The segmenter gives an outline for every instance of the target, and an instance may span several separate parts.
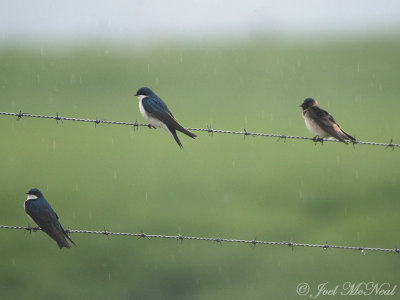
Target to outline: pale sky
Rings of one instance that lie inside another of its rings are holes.
[[[184,40],[209,39],[231,39],[258,34],[282,37],[311,37],[364,35],[386,35],[400,32],[400,1],[396,0],[275,0],[268,1],[258,0],[174,0],[170,1],[150,0],[125,1],[121,0],[88,0],[84,1],[74,0],[65,1],[51,0],[1,0],[0,18],[0,44],[12,41],[27,42],[72,42],[82,40],[114,40],[120,42],[141,43],[156,38]]]

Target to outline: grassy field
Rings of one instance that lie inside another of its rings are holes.
[[[196,141],[180,134],[184,149],[180,149],[166,131],[141,128],[134,132],[131,127],[67,122],[57,124],[54,120],[22,119],[0,116],[1,157],[0,225],[33,225],[23,211],[24,193],[32,187],[40,188],[59,216],[64,228],[137,232],[276,241],[292,240],[296,242],[394,248],[400,245],[400,237],[397,229],[400,212],[400,158],[398,149],[385,151],[383,147],[345,145],[341,143],[314,144],[309,141],[280,141],[270,138],[198,133]],[[305,97],[313,97],[332,114],[344,129],[361,141],[400,142],[400,43],[388,40],[295,45],[270,42],[223,46],[201,46],[197,48],[165,47],[150,49],[109,49],[105,46],[64,51],[5,49],[0,50],[0,111],[55,115],[125,121],[142,121],[134,94],[140,86],[149,86],[165,100],[176,117],[184,126],[234,130],[312,136],[306,129],[298,106]],[[265,246],[208,243],[193,241],[155,240],[75,234],[71,236],[78,247],[59,251],[55,242],[41,232],[29,234],[22,231],[0,230],[0,299],[248,299],[296,299],[296,286],[301,282],[308,282],[314,295],[318,284],[326,282],[331,289],[348,281],[399,284],[399,257],[393,254],[335,250]],[[339,295],[328,299],[344,299]]]

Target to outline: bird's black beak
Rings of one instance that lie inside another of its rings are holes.
[[[138,96],[137,92],[136,94],[135,92],[134,96]]]
[[[29,192],[24,193],[28,195],[29,195]]]

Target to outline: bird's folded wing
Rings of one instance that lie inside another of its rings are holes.
[[[316,106],[309,108],[308,111],[308,115],[310,119],[311,119],[325,131],[331,135],[332,136],[340,140],[342,139],[340,135],[341,134],[341,130],[339,126],[334,119],[328,112],[321,108]]]
[[[179,130],[184,129],[178,122],[169,110],[165,103],[160,99],[145,98],[142,100],[142,104],[147,113],[151,115],[153,117],[160,120],[168,126]]]
[[[58,224],[58,220],[54,220],[54,217],[51,212],[48,208],[44,208],[40,210],[40,214],[29,214],[30,216],[44,232],[48,233],[49,232],[56,232],[58,229],[54,221]]]

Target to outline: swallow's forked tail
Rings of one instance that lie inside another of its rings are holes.
[[[71,245],[68,243],[67,238],[75,247],[76,245],[68,235],[65,231],[61,225],[60,225],[63,236],[56,239],[55,239],[60,249],[63,247],[70,248],[71,248]]]
[[[346,136],[345,138],[352,141],[356,141],[356,139],[348,134],[348,133],[343,130],[342,129],[342,133]]]
[[[183,148],[183,146],[180,141],[178,137],[175,129],[173,128],[168,128],[171,134],[174,138],[177,143],[182,150]]]
[[[335,132],[337,134],[334,137],[338,139],[340,141],[346,144],[348,144],[348,142],[347,140],[355,141],[356,140],[355,138],[351,136],[343,130],[341,129],[340,129]]]
[[[183,128],[179,128],[178,130],[185,134],[194,139],[195,138],[198,136],[193,133],[189,131],[182,127]]]
[[[180,141],[177,135],[176,130],[177,130],[185,134],[194,139],[194,138],[198,137],[196,135],[184,128],[177,122],[173,125],[175,126],[171,126],[167,125],[167,126],[168,130],[173,137],[180,147],[182,150],[183,148],[183,146]]]

